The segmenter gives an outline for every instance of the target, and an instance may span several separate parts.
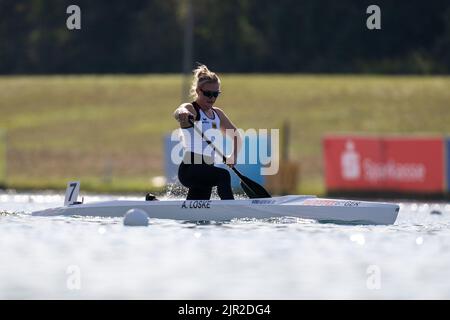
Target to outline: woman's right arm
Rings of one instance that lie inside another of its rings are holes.
[[[181,128],[186,128],[191,126],[190,122],[188,120],[189,116],[193,116],[195,120],[195,118],[197,113],[192,104],[188,103],[184,103],[177,108],[174,113],[174,117],[179,123]]]

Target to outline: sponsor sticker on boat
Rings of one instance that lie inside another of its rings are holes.
[[[338,206],[355,207],[359,206],[360,202],[358,201],[342,200],[322,199],[308,199],[303,202],[304,205],[323,206]]]
[[[263,204],[264,205],[269,204],[273,204],[277,201],[273,200],[263,200],[257,199],[259,200],[252,200],[252,202],[250,203],[255,204],[259,204],[259,205]]]
[[[188,201],[184,201],[181,207],[181,208],[192,209],[210,209],[211,207],[211,200],[192,200]]]

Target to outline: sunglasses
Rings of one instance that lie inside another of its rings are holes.
[[[209,98],[215,97],[216,98],[218,97],[221,92],[219,91],[205,91],[201,89],[200,90],[203,94],[205,96]]]

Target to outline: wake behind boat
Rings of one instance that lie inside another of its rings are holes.
[[[150,218],[195,221],[225,221],[242,218],[253,218],[260,219],[278,217],[295,217],[315,220],[319,222],[328,222],[346,224],[363,224],[386,225],[393,224],[397,217],[400,207],[396,204],[376,202],[318,198],[314,196],[291,195],[268,198],[256,199],[228,200],[116,200],[82,204],[77,201],[79,190],[79,182],[70,182],[66,192],[65,203],[63,207],[48,209],[31,213],[35,216],[88,216],[111,217],[124,217],[127,211],[133,209],[139,209],[145,211]]]

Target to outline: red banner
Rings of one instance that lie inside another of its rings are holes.
[[[327,136],[324,140],[324,153],[326,184],[328,190],[333,191],[347,190],[372,191],[384,191],[403,192],[408,191],[426,193],[439,193],[444,191],[444,143],[442,138],[384,137],[338,136]]]

